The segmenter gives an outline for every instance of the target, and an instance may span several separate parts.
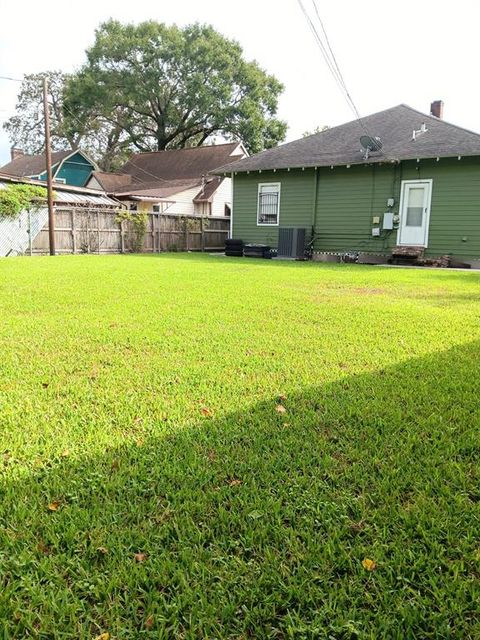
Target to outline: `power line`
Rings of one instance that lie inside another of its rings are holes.
[[[368,136],[373,139],[373,137],[364,122],[347,86],[332,47],[317,5],[316,0],[312,0],[316,15],[322,31],[325,42],[322,39],[315,25],[301,0],[297,1],[304,15],[318,45],[325,61],[332,75],[352,112],[359,124]],[[379,149],[381,155],[386,158],[385,154]]]
[[[3,80],[18,82],[23,82],[23,79],[20,79],[12,77],[4,76],[0,76],[0,79]]]
[[[348,89],[342,73],[339,66],[338,62],[334,53],[327,33],[322,19],[319,12],[318,6],[316,0],[312,0],[312,2],[317,18],[322,30],[325,40],[329,52],[335,68],[342,85],[348,97],[350,102],[353,106],[355,111],[359,118],[360,118],[359,112]]]

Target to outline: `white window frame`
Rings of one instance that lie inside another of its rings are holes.
[[[281,182],[264,182],[258,184],[257,197],[257,226],[274,227],[278,227],[279,225],[280,214],[281,198]],[[277,223],[263,223],[259,222],[260,208],[260,198],[261,188],[266,186],[271,187],[277,187],[278,189],[277,217]]]
[[[401,194],[399,206],[399,212],[400,216],[404,216],[404,206],[405,194],[407,190],[405,186],[412,184],[429,183],[429,195],[427,205],[427,211],[425,215],[425,223],[426,227],[424,244],[418,245],[414,245],[425,248],[428,248],[430,225],[431,206],[433,189],[433,179],[417,179],[413,180],[401,180]],[[407,246],[409,245],[400,245],[403,222],[402,218],[398,227],[397,236],[397,246]]]

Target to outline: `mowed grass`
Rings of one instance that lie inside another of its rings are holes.
[[[0,627],[0,639],[79,639],[170,639],[327,638],[332,639],[479,638],[480,516],[480,273],[240,260],[194,255],[11,258],[0,261]]]

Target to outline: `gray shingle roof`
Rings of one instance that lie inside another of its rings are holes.
[[[221,173],[290,168],[354,164],[362,164],[366,162],[361,151],[360,137],[366,133],[365,128],[371,136],[379,136],[383,144],[381,152],[372,153],[367,162],[372,163],[421,158],[427,158],[480,155],[480,135],[416,110],[406,105],[402,104],[366,117],[362,119],[363,125],[357,120],[331,128],[314,135],[267,150],[255,155],[224,166],[213,173]],[[413,130],[419,130],[423,122],[428,130],[412,141]]]

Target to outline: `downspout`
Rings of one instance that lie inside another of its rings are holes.
[[[233,236],[233,224],[234,202],[234,174],[235,173],[231,172],[231,202],[230,219],[229,238],[231,239]]]
[[[312,222],[312,234],[310,242],[312,256],[313,256],[314,246],[314,242],[316,230],[317,209],[318,195],[319,173],[318,167],[314,167],[314,186],[313,199]]]

